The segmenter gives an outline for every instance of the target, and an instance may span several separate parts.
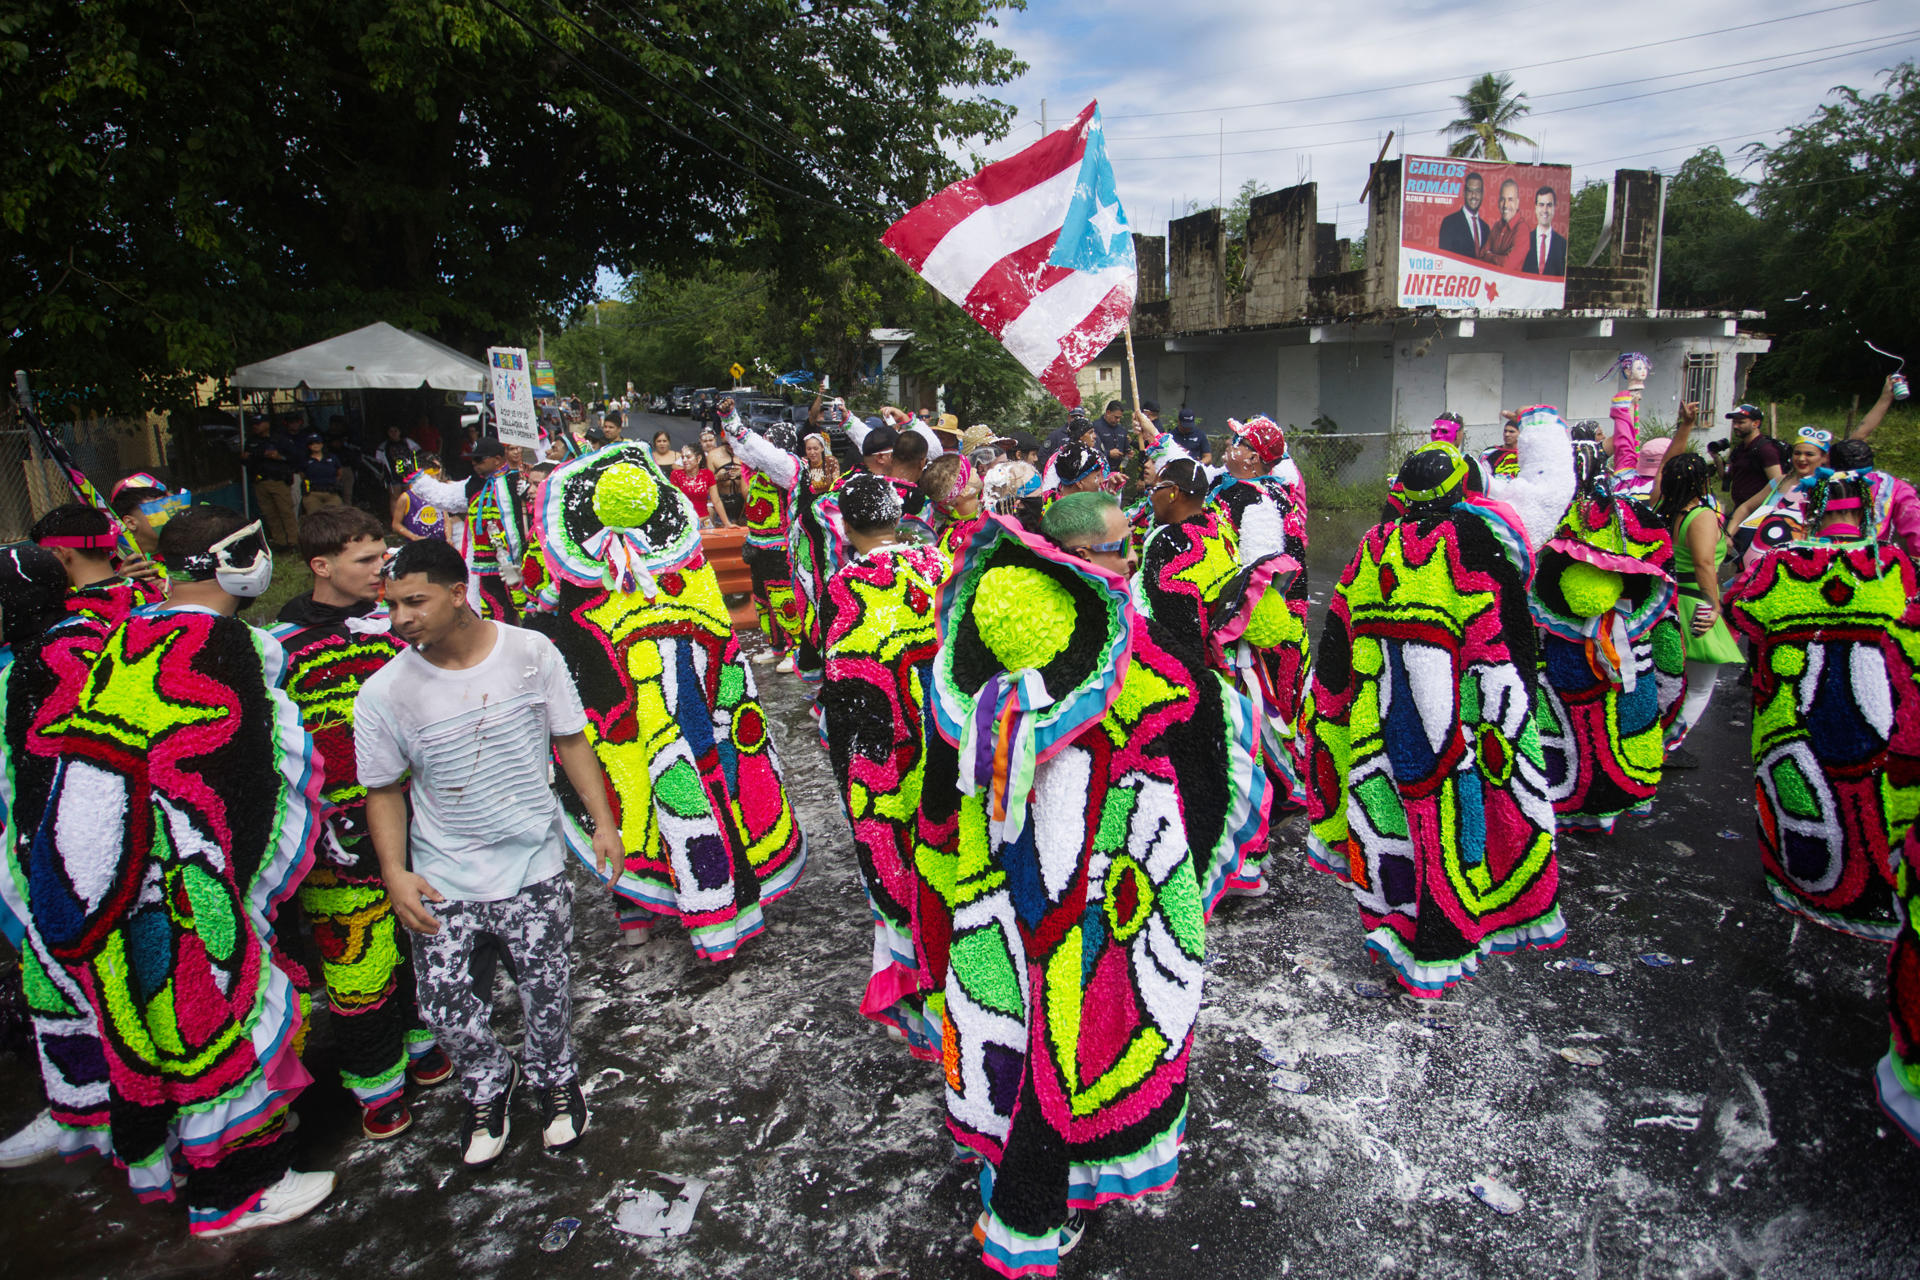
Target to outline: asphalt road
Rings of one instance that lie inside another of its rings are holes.
[[[1349,892],[1307,865],[1291,832],[1267,898],[1226,905],[1208,937],[1210,986],[1192,1057],[1193,1098],[1180,1182],[1172,1193],[1103,1210],[1062,1274],[1120,1280],[1172,1277],[1911,1277],[1920,1274],[1920,1154],[1877,1110],[1871,1068],[1885,1047],[1884,950],[1802,922],[1766,900],[1754,843],[1745,695],[1729,673],[1693,742],[1706,767],[1672,777],[1650,817],[1625,821],[1616,836],[1561,840],[1565,950],[1490,959],[1479,978],[1436,1007],[1360,996],[1357,981],[1392,982],[1366,955]],[[540,1151],[533,1103],[517,1106],[507,1157],[478,1175],[458,1163],[459,1101],[450,1085],[417,1098],[414,1130],[385,1145],[361,1140],[351,1103],[332,1079],[323,1017],[309,1061],[321,1083],[302,1096],[301,1167],[339,1171],[336,1196],[306,1221],[222,1243],[189,1241],[181,1209],[136,1205],[122,1175],[92,1160],[2,1173],[0,1273],[39,1277],[453,1274],[492,1278],[657,1274],[693,1277],[939,1278],[980,1274],[967,1234],[978,1200],[941,1130],[938,1079],[857,1015],[872,937],[842,814],[797,681],[776,675],[756,639],[748,641],[812,853],[803,882],[770,910],[771,928],[727,965],[701,964],[672,932],[639,955],[616,945],[611,914],[583,891],[576,917],[576,1029],[594,1120],[585,1140],[565,1156]],[[711,1180],[685,1237],[641,1240],[613,1229],[620,1204],[647,1185],[653,1170]],[[1315,599],[1322,602],[1365,520],[1314,520]],[[0,1123],[24,1122],[30,1111],[20,1063],[0,1062]],[[1515,1193],[1518,1211],[1497,1215],[1467,1189],[1488,1177]],[[1302,1094],[1270,1088],[1263,1048],[1306,1079]],[[541,1253],[540,1236],[565,1215],[583,1223],[563,1253]],[[1575,955],[1614,965],[1611,977],[1554,968]],[[519,1014],[503,991],[496,1024],[514,1036]],[[1636,958],[1666,952],[1681,963],[1653,969]],[[1599,1065],[1575,1064],[1567,1049],[1598,1051]]]

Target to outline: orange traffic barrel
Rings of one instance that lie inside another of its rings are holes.
[[[729,612],[735,629],[758,627],[758,614],[751,597],[752,577],[744,558],[745,530],[737,526],[703,530],[701,534],[702,549],[706,559],[714,567],[721,592],[728,598]]]

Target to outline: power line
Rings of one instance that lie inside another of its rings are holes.
[[[1860,39],[1801,49],[1773,55],[1758,55],[1708,67],[1693,67],[1682,71],[1535,94],[1523,94],[1529,102],[1702,74],[1740,67],[1753,67],[1756,62],[1768,62],[1845,48],[1851,52],[1871,52],[1870,48],[1853,50],[1852,46],[1867,45],[1920,35],[1920,28],[1902,32],[1878,34]],[[1325,121],[1253,127],[1224,131],[1229,135],[1296,130],[1343,124],[1402,119],[1446,113],[1456,108],[1443,107],[1412,111],[1399,110],[1371,116]],[[1108,143],[1218,136],[1218,130],[1191,133],[1118,136],[1109,134]],[[1748,74],[1762,74],[1791,68],[1784,66],[1753,71]],[[1549,112],[1529,112],[1533,115],[1553,114]]]
[[[1535,113],[1531,119],[1588,109],[1694,89],[1720,86],[1729,82],[1874,52],[1908,43],[1920,32],[1916,31],[1885,43],[1734,76],[1719,77],[1712,80],[1566,106]],[[1317,150],[1369,141],[1377,143],[1378,137],[1349,139],[1330,142],[1312,142],[1223,153],[1219,151],[1158,156],[1116,156],[1131,163],[1148,163],[1178,160],[1270,154],[1288,151]],[[1432,112],[1398,112],[1346,121],[1322,123],[1356,123],[1367,120],[1395,120],[1433,114],[1443,114],[1449,107]]]
[[[1854,0],[1849,3],[1672,38],[1500,69],[1490,74],[1502,75],[1679,43],[1877,4],[1881,0]],[[1124,113],[1105,117],[1110,120],[1151,118],[1195,114],[1218,114],[1224,111],[1243,110],[1319,101],[1340,97],[1362,95],[1457,82],[1463,77],[1471,77],[1481,73],[1470,70],[1432,79],[1394,85],[1310,95],[1305,97],[1265,102],[1153,112]]]

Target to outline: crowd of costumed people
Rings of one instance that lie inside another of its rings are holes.
[[[316,1003],[367,1140],[393,1140],[413,1124],[408,1092],[459,1079],[462,1162],[484,1167],[508,1151],[515,1093],[537,1097],[542,1147],[564,1151],[588,1130],[570,1001],[575,882],[632,947],[686,946],[716,963],[755,943],[772,906],[843,832],[803,831],[782,756],[701,528],[740,523],[763,640],[808,694],[813,731],[785,752],[825,751],[870,912],[872,969],[856,1006],[925,1067],[958,1159],[978,1165],[982,1260],[1004,1276],[1052,1275],[1101,1204],[1171,1187],[1189,1114],[1187,1074],[1215,911],[1312,866],[1352,889],[1363,941],[1413,998],[1439,997],[1498,954],[1566,942],[1555,845],[1561,832],[1603,835],[1657,803],[1723,678],[1749,683],[1757,850],[1767,889],[1782,908],[1889,951],[1891,1045],[1874,1082],[1885,1110],[1920,1142],[1920,573],[1920,498],[1872,462],[1886,396],[1846,440],[1807,427],[1786,447],[1739,405],[1730,442],[1694,451],[1695,404],[1661,437],[1640,417],[1649,361],[1622,354],[1609,422],[1567,423],[1547,404],[1508,413],[1500,445],[1471,454],[1451,414],[1401,464],[1310,635],[1307,486],[1278,422],[1231,420],[1219,463],[1188,413],[1163,432],[1154,406],[1074,417],[1046,443],[892,409],[865,421],[821,397],[801,424],[750,430],[724,398],[699,451],[560,429],[541,451],[477,440],[467,481],[393,438],[390,523],[346,504],[314,503],[285,532],[129,476],[103,501],[57,507],[0,554],[6,831],[0,922],[19,953],[17,1047],[36,1057],[46,1110],[0,1146],[0,1166],[93,1150],[122,1168],[141,1200],[185,1199],[191,1232],[209,1237],[292,1221],[332,1194],[333,1174],[292,1171],[289,1138]],[[236,616],[266,590],[287,537],[313,582],[264,630]],[[527,1031],[517,1058],[488,1025],[498,970],[517,985]],[[734,502],[710,501],[707,462],[729,475]]]

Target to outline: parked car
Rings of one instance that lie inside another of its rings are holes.
[[[683,414],[692,412],[692,397],[695,389],[686,385],[675,385],[668,396],[668,405],[665,411],[671,414]]]

